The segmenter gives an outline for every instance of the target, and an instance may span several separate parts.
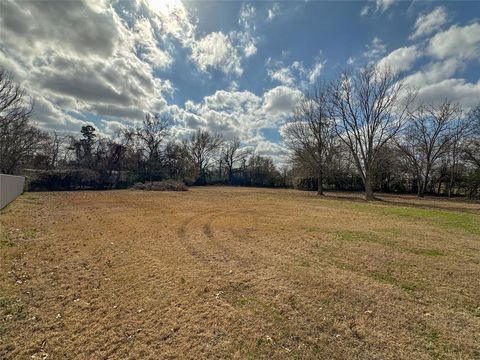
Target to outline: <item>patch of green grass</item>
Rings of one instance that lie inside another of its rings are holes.
[[[382,213],[390,215],[394,215],[407,218],[423,220],[426,220],[434,225],[442,227],[449,230],[460,230],[472,234],[480,234],[480,216],[475,214],[455,212],[452,211],[424,209],[405,207],[383,207]]]
[[[25,306],[21,303],[12,298],[8,298],[2,297],[4,298],[0,298],[0,308],[3,314],[6,315],[11,315],[16,319],[24,320],[27,316],[27,311]]]
[[[24,239],[29,240],[35,238],[37,234],[37,230],[35,229],[28,229],[24,234],[23,232],[23,237]]]
[[[15,244],[11,239],[3,234],[0,234],[0,249],[5,248],[13,247]]]
[[[246,306],[250,301],[251,300],[245,297],[240,297],[242,298],[238,298],[234,301],[234,305],[241,307]]]
[[[478,317],[480,318],[480,307],[467,306],[466,309],[467,307],[468,312],[470,312],[473,316]]]

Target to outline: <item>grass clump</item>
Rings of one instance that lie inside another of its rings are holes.
[[[6,231],[2,231],[0,234],[0,249],[5,248],[13,247],[15,244],[13,240],[11,238],[7,233]]]
[[[0,298],[0,310],[3,316],[11,316],[15,319],[22,320],[26,318],[27,316],[27,311],[25,306],[20,302],[12,298]]]

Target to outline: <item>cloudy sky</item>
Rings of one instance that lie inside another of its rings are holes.
[[[84,122],[93,123],[100,132],[108,136],[123,126],[140,122],[145,112],[169,112],[175,117],[175,132],[182,138],[199,127],[223,133],[228,137],[239,136],[244,145],[254,146],[259,153],[278,158],[282,152],[279,131],[299,94],[320,79],[329,79],[342,70],[373,62],[380,62],[406,74],[408,83],[417,89],[424,100],[433,101],[448,97],[469,107],[480,99],[480,1],[405,1],[383,0],[359,1],[237,2],[158,0],[11,1],[0,0],[0,65],[12,72],[35,100],[35,119],[40,127],[65,132],[78,132]]]

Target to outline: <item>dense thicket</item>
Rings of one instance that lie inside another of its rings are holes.
[[[291,186],[299,189],[314,190],[321,196],[324,189],[364,191],[367,200],[374,198],[374,191],[424,194],[457,195],[480,198],[480,104],[467,110],[447,100],[434,104],[420,103],[397,75],[392,74],[388,69],[368,66],[355,72],[342,73],[332,83],[322,83],[299,99],[291,118],[282,127],[283,143],[288,150],[288,164],[279,171],[271,158],[255,153],[243,146],[239,139],[227,140],[220,134],[214,134],[200,128],[185,139],[176,138],[171,130],[174,120],[169,114],[155,114],[147,113],[139,126],[126,128],[109,137],[101,137],[92,125],[84,125],[77,135],[50,133],[37,129],[32,122],[33,103],[29,101],[23,89],[14,82],[11,75],[0,68],[0,169],[2,173],[28,175],[31,190],[58,190],[126,188],[136,183],[176,179],[191,185],[222,184],[273,187]]]

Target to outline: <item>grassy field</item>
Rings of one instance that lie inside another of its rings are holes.
[[[480,204],[382,195],[382,201],[368,204],[349,194],[331,194],[321,200],[311,193],[286,190],[209,187],[178,193],[128,191],[41,193],[27,193],[2,211],[0,249],[0,359],[92,359],[228,358],[249,359],[480,359]]]

